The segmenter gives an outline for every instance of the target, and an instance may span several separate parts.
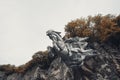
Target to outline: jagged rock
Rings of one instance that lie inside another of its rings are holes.
[[[10,69],[7,69],[2,66],[0,66],[0,80],[120,80],[120,51],[119,53],[120,45],[119,47],[114,45],[114,47],[112,43],[109,43],[109,41],[104,43],[95,42],[91,42],[87,41],[88,45],[83,47],[82,48],[84,51],[91,49],[91,50],[87,52],[96,51],[95,52],[96,56],[90,56],[91,53],[89,54],[86,53],[78,55],[77,53],[81,51],[81,49],[71,51],[73,55],[69,55],[66,50],[60,52],[59,50],[66,48],[63,45],[61,48],[60,44],[57,50],[56,47],[58,46],[48,47],[48,49],[47,54],[43,52],[38,52],[34,55],[33,56],[33,61],[35,62],[31,62],[32,65],[28,67],[24,67],[27,68],[24,72],[19,72],[15,71],[14,67],[10,67]],[[76,40],[80,38],[72,38],[69,40],[63,40],[65,44],[72,45],[73,49],[78,47],[81,48],[80,46],[78,44],[78,40]],[[82,42],[86,43],[83,38],[82,41]],[[79,63],[77,58],[81,59]],[[80,57],[84,55],[86,56],[83,58]],[[74,64],[69,64],[69,63],[73,63]],[[58,34],[55,35],[59,36]],[[61,55],[57,55],[60,54],[61,52]],[[59,40],[61,40],[60,38]],[[82,52],[84,52],[83,50]],[[9,68],[9,66],[7,67]],[[59,49],[60,48],[62,49]]]
[[[71,70],[67,67],[65,63],[61,61],[61,58],[58,58],[54,60],[51,64],[48,70],[48,74],[47,77],[48,75],[48,80],[73,80],[73,78]]]
[[[6,78],[5,72],[0,71],[0,80],[5,80]]]

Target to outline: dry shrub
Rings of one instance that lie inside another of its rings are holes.
[[[14,72],[14,70],[15,66],[13,65],[8,64],[6,65],[1,65],[0,67],[0,71],[3,71]]]
[[[42,62],[45,63],[47,62],[47,56],[48,52],[46,51],[42,52],[40,51],[36,53],[35,54],[34,56],[33,54],[33,59],[24,64],[17,67],[16,67],[13,65],[7,64],[9,65],[1,65],[0,67],[0,71],[5,71],[11,73],[15,72],[18,73],[23,73],[30,69],[34,66]],[[35,56],[36,54],[41,55],[39,57],[35,57]],[[43,57],[40,57],[41,56]]]
[[[78,19],[70,22],[66,25],[65,29],[66,33],[67,31],[69,35],[70,33],[70,37],[81,36],[89,36],[90,33],[91,35],[91,30],[90,29],[87,25],[87,23],[85,19],[81,18],[82,19]]]
[[[65,27],[66,35],[64,36],[69,37],[73,37],[77,36],[82,37],[87,37],[85,36],[96,38],[96,40],[100,41],[104,41],[108,39],[107,38],[113,34],[118,33],[116,32],[120,32],[120,15],[118,16],[110,15],[110,14],[103,16],[100,14],[97,15],[92,17],[93,16],[88,16],[86,20],[86,18],[82,18],[74,20],[68,23]]]
[[[42,62],[47,62],[47,56],[48,52],[47,51],[41,52],[43,51],[40,51],[36,53],[32,56],[33,59],[29,61],[25,64],[15,68],[15,72],[17,72],[21,73],[25,72],[30,69],[34,66]]]

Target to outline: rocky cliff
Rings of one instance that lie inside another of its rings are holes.
[[[47,50],[43,52],[40,51],[36,53],[32,56],[32,60],[18,67],[16,67],[13,65],[7,64],[9,65],[1,65],[0,68],[0,80],[120,80],[120,16],[116,17],[118,18],[109,15],[105,16],[98,15],[98,16],[93,17],[89,17],[88,21],[84,21],[84,19],[80,20],[76,20],[69,23],[65,28],[67,32],[64,38],[61,38],[60,33],[55,31],[51,34],[48,33],[52,33],[49,31],[47,34],[53,42],[53,46],[51,48],[49,45],[48,50]],[[81,37],[85,37],[85,36],[89,37],[85,41],[79,41],[80,38],[81,40]],[[92,25],[91,24],[91,22],[94,22],[94,25]],[[92,28],[86,26],[90,26],[90,24]],[[77,39],[76,36],[80,36]],[[83,26],[83,28],[80,27]]]
[[[120,34],[117,35],[119,36],[111,36],[106,42],[102,43],[96,42],[92,42],[89,38],[88,41],[88,45],[87,47],[97,51],[98,53],[99,51],[98,55],[90,57],[86,57],[83,65],[79,67],[75,67],[71,68],[72,67],[67,66],[65,62],[61,60],[62,59],[58,56],[51,57],[50,53],[48,51],[44,52],[38,52],[33,55],[33,59],[24,65],[20,66],[21,67],[16,67],[9,65],[1,65],[0,68],[0,80],[120,80],[120,44],[119,37],[120,39]]]

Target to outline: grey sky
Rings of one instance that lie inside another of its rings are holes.
[[[120,4],[119,6],[120,0],[0,0],[0,64],[11,64],[20,65],[25,63],[31,59],[31,57],[35,52],[40,51],[44,51],[48,45],[52,45],[50,39],[46,36],[46,32],[48,29],[52,29],[63,32],[62,33],[62,36],[64,33],[64,26],[69,22],[74,19],[82,17],[82,16],[85,17],[89,15],[94,15],[100,13],[105,15],[106,14],[113,14],[118,15],[120,12]]]

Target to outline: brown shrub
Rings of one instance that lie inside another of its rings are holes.
[[[88,16],[88,17],[87,19],[83,18],[77,19],[70,22],[65,26],[66,35],[64,36],[71,37],[76,37],[74,36],[84,37],[88,36],[91,37],[91,36],[95,38],[99,41],[103,41],[107,40],[107,38],[113,34],[118,33],[116,32],[120,32],[120,15],[116,17],[116,16],[108,14],[108,15],[103,16],[100,14],[97,15],[92,17],[93,16]]]
[[[1,65],[0,67],[0,71],[5,71],[11,73],[15,72],[18,73],[24,73],[25,72],[34,66],[42,62],[45,63],[43,62],[47,62],[47,56],[48,52],[46,51],[42,52],[40,51],[34,54],[38,54],[44,57],[34,57],[34,56],[33,54],[33,59],[24,64],[17,67],[16,67],[13,65],[7,64],[9,65]]]

